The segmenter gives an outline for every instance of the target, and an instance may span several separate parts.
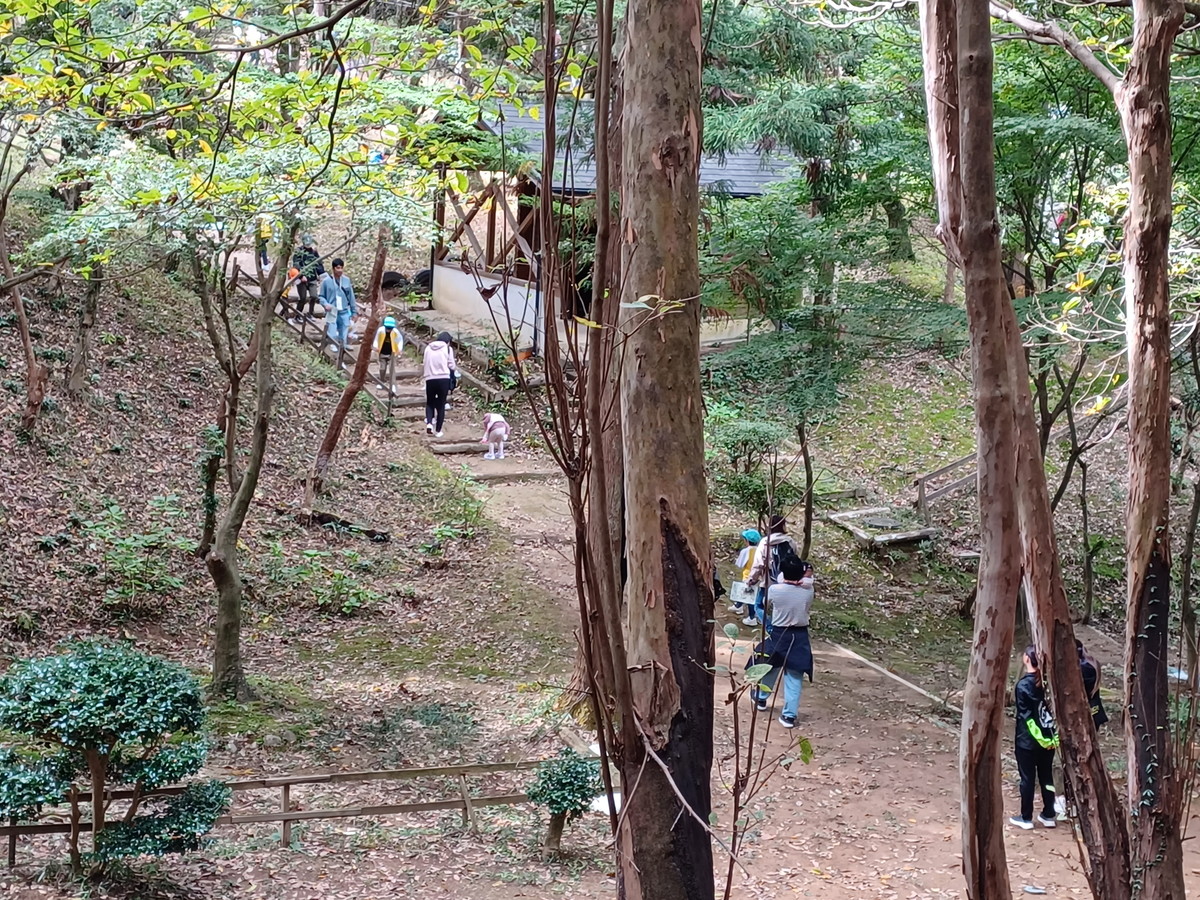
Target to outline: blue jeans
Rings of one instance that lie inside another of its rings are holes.
[[[770,618],[766,615],[765,608],[766,588],[760,588],[756,591],[754,607],[751,613],[756,620],[760,623],[764,623],[767,630],[769,630],[771,625]]]
[[[349,323],[351,316],[348,308],[337,312],[326,310],[327,332],[328,336],[342,347],[346,345]]]
[[[802,693],[803,679],[802,673],[792,670],[775,667],[761,680],[760,684],[773,690],[777,682],[781,670],[783,674],[783,704],[782,715],[794,719],[797,715]],[[769,702],[770,693],[757,691],[757,698],[762,702]]]

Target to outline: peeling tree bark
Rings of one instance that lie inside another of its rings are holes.
[[[1008,347],[1004,325],[1005,295],[996,215],[992,134],[992,54],[986,0],[924,0],[921,12],[931,147],[938,193],[939,234],[947,245],[948,258],[962,269],[973,355],[973,383],[978,449],[978,486],[981,544],[973,649],[966,682],[960,752],[962,848],[967,896],[976,900],[1011,896],[1003,837],[1005,817],[1001,779],[1002,738],[1008,666],[1012,645],[1019,572],[1017,514],[1014,487],[1016,472],[1015,432]]]
[[[1170,64],[1174,41],[1184,17],[1180,0],[1133,0],[1134,35],[1128,68],[1115,94],[1129,153],[1130,193],[1124,232],[1124,261],[1129,389],[1129,471],[1126,532],[1126,562],[1128,573],[1126,652],[1126,732],[1133,883],[1136,896],[1158,900],[1184,896],[1181,830],[1183,787],[1173,756],[1168,714],[1168,680],[1170,597],[1169,496],[1171,451],[1169,438],[1170,342],[1168,247],[1172,217],[1172,171],[1170,101]]]
[[[623,733],[620,760],[624,784],[639,784],[626,800],[617,837],[619,896],[644,900],[705,900],[714,896],[712,847],[706,824],[711,809],[713,604],[699,370],[698,176],[701,145],[700,77],[702,9],[698,0],[631,0],[627,10],[624,79],[621,233],[623,300],[631,303],[648,294],[679,308],[665,314],[626,308],[620,326],[627,335],[620,387],[623,432],[638,438],[624,442],[629,663],[635,729]],[[646,754],[655,754],[670,772],[669,776]]]

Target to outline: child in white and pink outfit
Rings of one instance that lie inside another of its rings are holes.
[[[488,413],[483,418],[484,435],[480,442],[488,444],[490,450],[483,457],[488,460],[504,458],[504,442],[509,439],[510,430],[508,424],[502,415],[495,413]]]

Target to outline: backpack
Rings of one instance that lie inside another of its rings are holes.
[[[801,562],[791,542],[785,540],[771,546],[771,553],[769,565],[769,574],[771,582],[776,581],[781,574],[785,560],[792,560]]]

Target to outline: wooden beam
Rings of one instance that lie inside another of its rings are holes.
[[[227,815],[217,820],[217,824],[251,824],[292,821],[302,821],[354,817],[382,816],[413,812],[464,810],[464,802],[461,797],[456,799],[413,803],[369,806],[320,810],[290,811],[286,813],[267,813],[247,815]],[[527,802],[528,796],[523,793],[476,798],[470,802],[476,807],[487,806],[512,805]]]
[[[539,273],[538,261],[532,249],[521,233],[521,225],[518,224],[507,204],[505,204],[504,209],[505,217],[510,227],[514,229],[516,241],[528,258],[531,269],[535,275]],[[529,216],[526,216],[522,223],[529,220]],[[532,215],[533,211],[529,214]]]
[[[466,776],[460,774],[459,778],[460,792],[464,806],[463,817],[463,824],[470,829],[473,833],[478,834],[479,830],[472,800],[470,796],[468,784]]]
[[[472,229],[466,228],[465,233],[480,262],[484,261],[485,255],[477,237]],[[448,197],[455,211],[464,222],[468,221],[467,216],[455,194],[448,192]]]
[[[531,219],[533,219],[537,212],[536,208],[530,210],[521,221],[512,237],[508,239],[497,258],[498,264],[507,257],[508,253],[514,249],[517,244],[520,237],[520,232]],[[509,217],[511,220],[511,213]]]
[[[491,184],[477,197],[468,213],[464,216],[460,215],[460,219],[454,230],[446,240],[447,244],[453,244],[471,223],[486,201],[494,192],[494,184]],[[461,208],[455,203],[456,212],[461,212]],[[451,194],[452,201],[453,203],[453,194]]]
[[[456,810],[465,809],[462,797],[453,799],[416,803],[316,810],[277,812],[247,815],[227,815],[219,817],[214,824],[221,825],[232,825],[316,820],[352,817],[382,816],[413,812]],[[9,826],[0,826],[0,836],[24,835],[70,834],[71,826],[68,822]],[[515,805],[529,801],[527,795],[522,793],[473,798],[470,802],[473,807]],[[91,832],[91,822],[81,822],[78,827],[81,832]]]
[[[266,778],[234,780],[225,783],[233,792],[270,789],[286,785],[327,784],[381,780],[409,780],[421,778],[465,775],[469,776],[506,773],[534,769],[542,763],[538,759],[512,762],[483,764],[471,764],[403,769],[336,772]],[[144,797],[179,794],[186,789],[186,785],[175,785],[140,793]],[[105,791],[105,796],[110,800],[131,799],[136,793],[132,790],[121,790]],[[80,802],[91,802],[91,792],[80,792],[78,796]]]

